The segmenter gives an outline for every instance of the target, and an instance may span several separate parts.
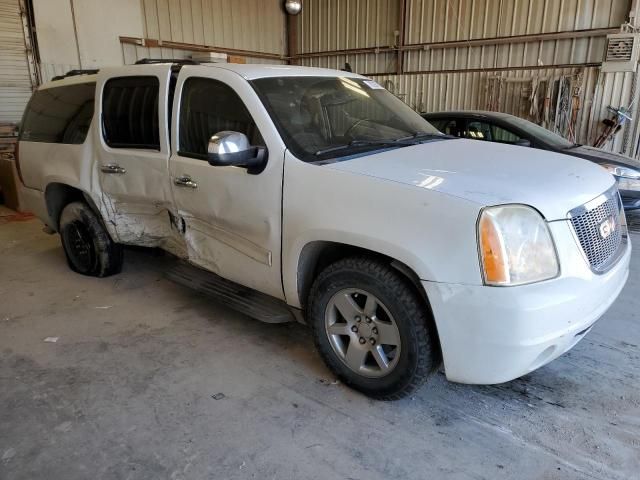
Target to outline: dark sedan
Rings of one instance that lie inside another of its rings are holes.
[[[422,114],[423,117],[442,132],[451,135],[472,139],[510,144],[547,150],[583,158],[599,164],[605,168],[616,178],[625,210],[640,209],[640,162],[622,155],[587,146],[572,143],[560,136],[534,123],[512,115],[495,112],[471,111],[452,111]]]

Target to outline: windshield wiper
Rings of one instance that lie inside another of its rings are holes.
[[[395,141],[399,142],[409,140],[414,140],[428,138],[450,138],[450,136],[440,133],[432,133],[416,131],[412,135],[395,139]]]
[[[445,138],[457,138],[439,133],[415,132],[412,135],[391,140],[378,141],[374,140],[353,140],[349,143],[326,148],[319,150],[314,153],[315,156],[320,156],[324,154],[347,149],[352,148],[371,146],[382,146],[397,147],[417,145],[422,140],[426,138],[436,138],[440,139]]]
[[[319,156],[336,151],[345,150],[350,148],[354,148],[370,146],[382,146],[399,147],[406,146],[415,145],[415,143],[402,142],[398,140],[380,141],[353,140],[346,144],[339,145],[319,150],[314,153],[315,156]]]

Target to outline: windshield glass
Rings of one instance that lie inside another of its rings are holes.
[[[251,82],[272,117],[286,145],[298,158],[308,161],[318,160],[318,155],[331,153],[331,157],[353,154],[354,150],[367,151],[394,146],[384,143],[412,137],[418,138],[423,135],[435,135],[439,138],[447,138],[403,102],[373,81],[364,79],[343,77],[278,77],[258,79]]]
[[[527,120],[517,117],[510,117],[509,122],[523,130],[531,136],[540,140],[553,148],[562,149],[568,149],[576,145],[555,133]]]

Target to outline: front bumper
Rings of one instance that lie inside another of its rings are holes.
[[[494,384],[512,380],[539,368],[569,350],[584,336],[615,300],[624,286],[628,277],[631,246],[627,241],[625,245],[626,250],[614,267],[603,275],[595,275],[590,269],[566,222],[553,222],[549,224],[557,244],[562,272],[559,278],[534,284],[512,287],[499,287],[453,284],[423,281],[435,318],[442,350],[446,376],[451,381],[476,384]]]

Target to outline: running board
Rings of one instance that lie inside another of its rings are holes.
[[[166,277],[175,282],[206,295],[212,297],[220,303],[253,318],[266,323],[285,323],[295,321],[293,314],[285,302],[223,278],[213,273],[191,265],[185,262],[181,262],[166,272]]]

